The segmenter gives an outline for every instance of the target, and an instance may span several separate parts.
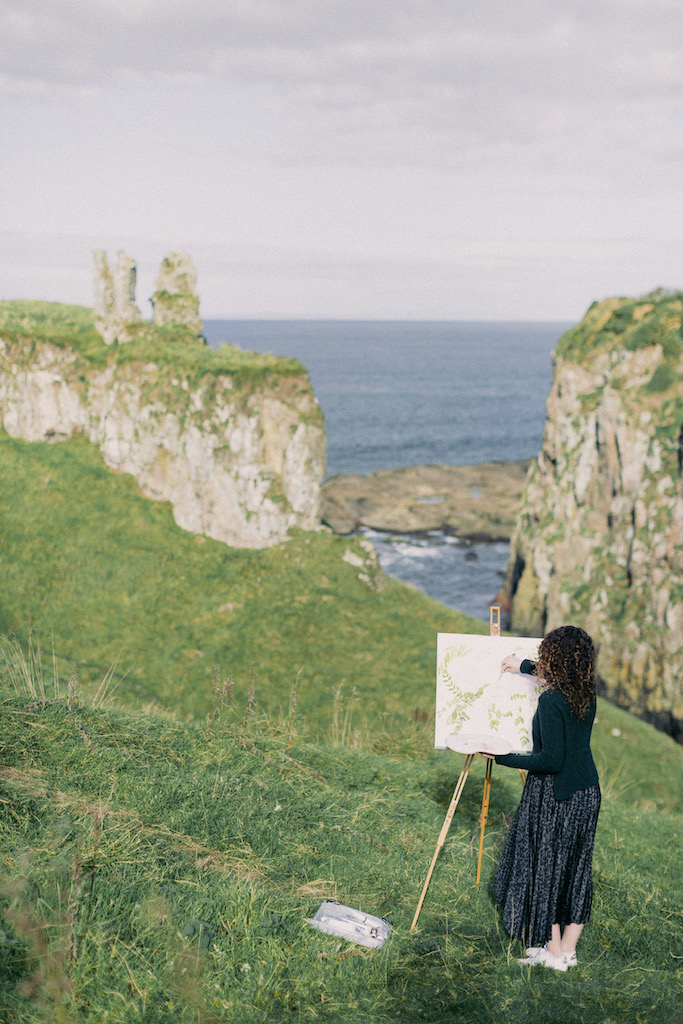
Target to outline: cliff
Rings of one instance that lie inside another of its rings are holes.
[[[57,439],[79,433],[98,445],[109,468],[132,474],[147,497],[171,502],[176,522],[185,529],[204,534],[237,547],[266,547],[284,540],[291,526],[314,530],[320,526],[320,482],[324,474],[325,450],[323,418],[305,369],[295,361],[243,352],[231,345],[214,352],[203,346],[154,342],[151,327],[144,339],[109,347],[94,329],[92,310],[47,303],[0,303],[0,423],[11,436],[31,440]]]
[[[683,295],[658,292],[637,300],[611,299],[592,305],[582,322],[560,340],[554,359],[554,371],[542,451],[531,469],[512,543],[511,557],[503,594],[509,605],[511,630],[536,636],[567,621],[582,625],[594,636],[599,650],[598,671],[607,696],[677,735],[683,716],[683,442],[682,329]]]

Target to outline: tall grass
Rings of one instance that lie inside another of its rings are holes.
[[[94,703],[76,694],[41,700],[28,656],[12,680],[2,670],[0,705],[3,727],[0,745],[0,1021],[7,1022],[275,1022],[550,1022],[674,1024],[680,993],[680,888],[676,778],[665,776],[659,811],[634,806],[632,795],[607,786],[596,847],[594,915],[582,938],[579,967],[564,975],[517,965],[520,948],[504,933],[488,887],[506,827],[521,790],[516,773],[495,772],[481,886],[474,885],[483,768],[476,765],[434,873],[417,932],[409,932],[412,916],[460,762],[456,754],[428,749],[425,723],[414,723],[423,743],[377,734],[338,696],[337,726],[332,712],[329,737],[312,743],[298,731],[299,712],[272,720],[259,710],[256,680],[252,710],[247,713],[250,688],[222,688],[230,677],[219,671],[213,706],[202,721],[182,722],[165,715],[123,711],[112,700]],[[371,951],[312,930],[306,921],[327,897],[389,918],[393,930],[383,949]],[[616,720],[622,729],[618,755],[598,737],[596,748],[607,782],[622,761],[639,786],[649,770],[641,765],[641,726],[655,757],[663,753],[680,767],[681,751],[642,722],[629,738],[630,716],[601,703],[599,714],[610,737]],[[21,650],[10,644],[16,668]]]

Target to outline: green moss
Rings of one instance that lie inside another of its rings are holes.
[[[556,355],[569,361],[581,363],[590,359],[595,353],[621,349],[633,351],[658,344],[662,346],[667,359],[677,360],[681,353],[681,311],[683,307],[683,294],[657,290],[639,299],[613,298],[593,305],[579,324],[563,335],[557,346]]]
[[[291,506],[287,498],[282,489],[282,483],[279,477],[273,476],[269,487],[266,493],[266,498],[275,504],[284,508],[291,509]]]
[[[564,580],[561,586],[561,592],[570,595],[574,613],[579,612],[584,616],[588,613],[592,599],[594,595],[594,589],[592,585],[587,584],[573,585],[570,581]]]
[[[592,391],[582,392],[579,397],[579,406],[581,415],[581,419],[576,419],[573,424],[578,430],[582,425],[583,419],[598,408],[604,396],[605,386],[596,388]],[[578,433],[580,438],[581,434],[579,429]]]
[[[668,390],[673,387],[680,378],[668,362],[662,362],[656,368],[652,376],[643,389],[647,394],[659,394]]]
[[[95,329],[93,311],[85,307],[33,301],[0,301],[0,335],[10,341],[23,343],[26,355],[31,356],[33,343],[43,341],[71,351],[85,364],[100,368],[109,364],[122,365],[155,363],[160,367],[168,367],[186,378],[192,389],[208,376],[231,376],[240,387],[253,387],[277,377],[307,376],[306,370],[297,360],[265,354],[244,351],[234,345],[225,345],[217,350],[190,342],[184,343],[186,334],[172,326],[158,328],[147,322],[127,327],[134,340],[125,344],[107,346]]]
[[[599,335],[605,322],[609,319],[616,307],[626,299],[609,299],[592,305],[582,320],[573,328],[568,331],[560,338],[555,353],[557,357],[573,362],[581,362],[599,348],[604,347],[604,339],[600,339]]]
[[[637,303],[627,301],[616,308],[603,328],[604,331],[615,335],[624,334],[633,323],[633,316]]]

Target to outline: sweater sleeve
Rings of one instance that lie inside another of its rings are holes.
[[[541,742],[541,749],[530,754],[513,754],[495,756],[496,763],[542,773],[555,774],[561,771],[565,757],[565,733],[562,713],[555,702],[541,700],[537,711]]]

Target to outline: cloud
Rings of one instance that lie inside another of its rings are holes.
[[[683,28],[676,0],[221,0],[0,0],[0,119],[3,123],[3,229],[75,238],[93,231],[95,247],[111,247],[119,233],[135,257],[146,251],[124,238],[162,239],[153,249],[228,242],[229,260],[205,257],[201,279],[216,281],[210,308],[223,310],[220,279],[232,294],[250,293],[253,310],[278,281],[279,299],[267,308],[291,314],[316,299],[316,310],[371,311],[373,294],[406,311],[411,302],[426,315],[437,289],[441,311],[476,293],[487,274],[494,299],[507,288],[506,300],[567,310],[576,297],[611,290],[648,290],[677,266],[683,147]],[[35,236],[12,291],[38,289],[41,241]],[[74,293],[89,292],[89,270],[67,246],[51,262],[71,267]],[[252,264],[236,255],[258,241],[269,246]],[[365,294],[364,302],[354,307],[351,294]],[[7,281],[14,261],[5,259]]]
[[[678,0],[571,0],[560,5],[541,0],[483,0],[454,4],[449,0],[333,0],[231,0],[219,8],[213,0],[195,0],[191,6],[176,0],[9,0],[0,0],[0,93],[10,99],[88,99],[104,88],[154,88],[176,85],[245,85],[260,89],[264,112],[283,126],[271,145],[273,159],[311,163],[342,160],[376,164],[437,164],[450,171],[484,158],[508,167],[511,159],[551,164],[570,147],[590,153],[614,145],[620,152],[634,145],[660,152],[675,150],[683,88],[683,41]],[[646,134],[635,139],[627,126],[638,122]]]
[[[154,82],[157,75],[259,80],[293,88],[317,85],[312,95],[326,105],[366,102],[376,92],[398,98],[415,83],[448,101],[458,88],[500,90],[501,85],[532,94],[571,92],[574,97],[589,94],[598,85],[607,92],[618,92],[626,86],[667,91],[680,88],[683,63],[678,4],[667,0],[598,0],[548,4],[546,0],[481,0],[454,5],[451,0],[372,0],[287,0],[232,0],[219,9],[213,0],[194,0],[192,5],[171,0],[52,0],[2,0],[0,11],[1,66],[13,82],[41,80],[56,85],[80,87],[119,81],[131,75]]]

